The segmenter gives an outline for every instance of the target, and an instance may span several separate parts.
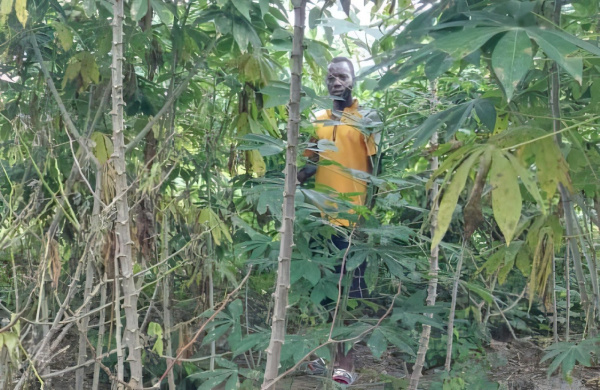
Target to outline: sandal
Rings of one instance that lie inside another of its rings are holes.
[[[326,364],[323,358],[318,358],[318,359],[311,361],[308,362],[304,371],[311,375],[321,375],[325,374],[326,370]]]
[[[335,382],[346,385],[350,385],[352,384],[357,380],[358,376],[356,373],[353,373],[341,368],[338,368],[334,369],[332,378]]]

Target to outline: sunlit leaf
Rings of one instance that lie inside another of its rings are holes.
[[[14,7],[17,18],[25,29],[26,25],[28,17],[27,4],[27,0],[15,0],[14,5]]]
[[[72,47],[73,43],[73,35],[70,29],[65,25],[59,22],[56,22],[52,24],[55,29],[56,35],[59,42],[64,51],[68,51]]]
[[[483,150],[478,150],[473,153],[458,167],[449,184],[444,190],[443,196],[441,200],[437,217],[437,222],[432,240],[431,246],[432,248],[438,245],[447,231],[449,226],[460,195],[465,185],[469,173],[472,167],[479,157]]]
[[[141,18],[145,16],[148,10],[148,1],[150,0],[132,0],[131,5],[131,18],[136,21],[140,20]]]
[[[492,159],[492,164],[490,170],[490,183],[492,186],[492,206],[495,219],[509,246],[516,230],[521,213],[522,204],[522,200],[516,173],[504,153],[499,150],[495,150]]]

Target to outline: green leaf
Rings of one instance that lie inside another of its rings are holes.
[[[215,388],[218,385],[225,381],[232,374],[228,373],[223,375],[218,375],[208,379],[204,382],[203,381],[202,385],[197,388],[197,390],[211,390]],[[231,370],[226,370],[229,371]]]
[[[477,99],[474,105],[475,110],[478,118],[490,131],[494,131],[496,123],[497,113],[494,104],[490,100],[486,99]]]
[[[432,248],[438,245],[441,241],[449,226],[460,195],[465,185],[466,180],[472,167],[484,150],[482,149],[478,149],[469,156],[456,170],[449,185],[445,188],[442,200],[441,200],[438,213],[437,220],[431,245]]]
[[[481,287],[464,281],[460,281],[460,283],[464,285],[467,289],[475,293],[485,300],[487,304],[492,304],[494,299],[493,295],[484,288]]]
[[[552,358],[553,360],[546,372],[549,378],[558,368],[560,366],[565,377],[568,378],[576,362],[588,367],[591,366],[591,353],[598,351],[598,344],[600,340],[597,338],[584,340],[578,344],[570,342],[559,342],[552,345],[546,349],[547,353],[541,360],[541,363]]]
[[[491,38],[496,35],[507,30],[509,27],[479,27],[462,30],[464,31],[452,33],[437,39],[431,43],[433,47],[448,53],[455,58],[462,58],[478,49]]]
[[[97,9],[95,0],[84,0],[83,3],[83,7],[85,14],[88,18],[90,18],[95,15]]]
[[[523,241],[519,241],[517,242],[513,242],[512,246],[506,248],[504,259],[504,265],[500,269],[498,275],[498,281],[500,285],[504,284],[509,273],[513,268],[515,263],[515,259],[517,254],[520,250],[523,245]]]
[[[427,61],[424,69],[426,77],[431,81],[435,80],[437,78],[445,72],[451,68],[455,60],[448,54],[441,51],[437,53],[432,55]]]
[[[162,355],[163,353],[164,348],[163,341],[162,337],[158,337],[156,340],[152,350],[158,354],[158,355]]]
[[[231,327],[232,326],[231,322],[228,322],[228,323],[218,326],[215,327],[209,331],[202,341],[202,345],[206,345],[212,342],[217,340],[227,332]]]
[[[519,82],[528,71],[533,63],[533,56],[531,44],[529,38],[523,29],[516,29],[508,32],[500,39],[496,45],[492,54],[492,66],[496,74],[506,93],[507,101],[510,101]]]
[[[233,23],[233,35],[236,42],[239,48],[242,53],[247,51],[249,40],[249,36],[246,30],[246,26],[241,23]]]
[[[154,337],[158,337],[158,338],[162,337],[163,333],[162,327],[158,323],[154,322],[150,322],[148,326],[148,335]]]
[[[367,344],[375,358],[378,359],[380,358],[387,348],[387,341],[382,331],[377,327],[373,332],[367,343]]]
[[[523,245],[520,250],[517,254],[516,259],[516,266],[521,272],[525,277],[529,276],[531,273],[532,266],[530,253],[528,245]]]
[[[509,246],[517,227],[521,215],[522,201],[517,176],[511,164],[502,151],[496,149],[493,151],[492,160],[492,164],[490,168],[490,182],[492,186],[492,206],[495,219]]]
[[[143,17],[145,16],[148,10],[148,0],[132,0],[131,7],[131,17],[134,21],[138,21]]]
[[[249,12],[251,7],[252,1],[246,0],[231,0],[231,1],[237,10],[249,21],[251,21]]]
[[[552,34],[545,30],[537,28],[527,28],[526,30],[529,36],[536,41],[549,58],[555,61],[577,81],[581,84],[582,80],[583,65],[583,61],[581,57],[569,57],[567,56],[577,50],[577,46],[567,41],[560,35]]]
[[[235,390],[239,388],[240,387],[239,380],[237,373],[233,373],[227,381],[225,385],[225,390]]]
[[[68,51],[72,47],[73,43],[73,35],[71,31],[67,26],[59,22],[55,22],[52,24],[55,29],[56,35],[60,44],[64,51]]]
[[[167,5],[163,0],[150,0],[150,4],[156,12],[160,19],[164,24],[169,25],[173,22],[173,12]]]

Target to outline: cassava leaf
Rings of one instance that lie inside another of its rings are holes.
[[[377,327],[373,332],[367,343],[367,344],[375,358],[379,359],[384,352],[387,348],[387,341],[382,331]]]
[[[27,4],[27,0],[15,0],[14,5],[14,9],[18,20],[22,25],[24,29],[26,26],[27,21],[28,17]]]
[[[507,27],[480,27],[467,29],[462,31],[449,34],[437,39],[431,43],[433,47],[448,53],[455,58],[462,58],[467,55],[478,49],[495,35],[507,30]]]
[[[133,20],[138,21],[147,13],[148,9],[148,0],[133,0],[131,4],[131,17]]]
[[[535,182],[534,183],[533,173],[525,168],[511,153],[506,153],[505,155],[509,160],[512,166],[516,173],[521,179],[525,187],[528,191],[533,197],[536,202],[541,208],[543,213],[545,214],[546,210],[543,199]]]
[[[459,196],[463,189],[470,170],[483,151],[483,149],[479,149],[474,152],[458,167],[449,184],[444,191],[443,197],[440,203],[438,215],[431,246],[434,247],[440,243],[450,224],[454,210],[457,204]]]
[[[531,44],[529,38],[524,30],[516,29],[507,32],[497,43],[492,54],[492,66],[497,76],[505,91],[507,100],[510,101],[518,83],[525,75],[533,63],[533,56]]]
[[[509,246],[517,227],[521,214],[522,200],[516,173],[502,151],[496,149],[493,154],[492,163],[490,170],[490,182],[492,186],[492,206],[495,219]]]
[[[577,46],[569,42],[559,35],[549,33],[548,31],[543,29],[530,27],[526,29],[528,35],[537,42],[548,57],[555,61],[579,83],[581,84],[582,80],[583,64],[583,60],[581,56],[573,57],[567,56],[577,50]]]

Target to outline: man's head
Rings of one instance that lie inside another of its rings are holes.
[[[348,100],[351,98],[353,85],[354,85],[354,70],[352,62],[347,57],[334,57],[328,67],[328,72],[326,81],[329,95],[339,97]]]

